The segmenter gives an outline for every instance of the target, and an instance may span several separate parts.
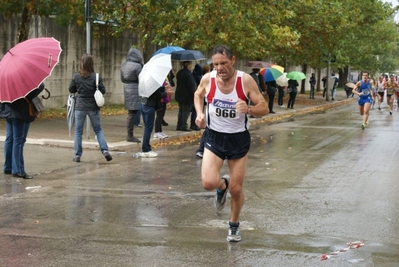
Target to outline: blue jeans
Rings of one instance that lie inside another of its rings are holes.
[[[142,142],[142,152],[147,152],[151,151],[150,141],[151,137],[151,134],[153,130],[155,118],[155,107],[153,107],[145,105],[141,105],[141,112],[143,119],[144,126],[144,130]]]
[[[6,137],[4,145],[4,152],[5,162],[3,167],[3,171],[10,171],[14,174],[25,174],[24,164],[23,149],[30,126],[30,122],[26,122],[18,119],[6,119]]]
[[[82,138],[85,119],[87,114],[89,116],[90,120],[93,130],[96,135],[100,148],[101,152],[108,151],[108,148],[106,140],[101,128],[100,117],[100,111],[87,111],[75,110],[75,124],[74,147],[74,155],[80,157],[82,154]]]

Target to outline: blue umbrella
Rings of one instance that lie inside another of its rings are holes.
[[[161,48],[154,53],[154,55],[161,54],[159,53],[167,54],[171,54],[173,52],[177,51],[181,51],[185,50],[184,48],[177,46],[168,46]]]
[[[185,50],[183,51],[176,51],[171,53],[171,58],[172,60],[185,61],[195,61],[205,59],[207,58],[199,51],[197,50]]]

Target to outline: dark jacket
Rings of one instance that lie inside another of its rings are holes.
[[[180,104],[193,104],[194,102],[194,93],[196,90],[196,83],[193,75],[189,69],[187,68],[181,68],[183,69],[179,70],[176,76],[177,84],[175,93],[175,97],[176,101]]]
[[[313,76],[311,76],[309,82],[311,85],[315,85],[316,83],[316,78]]]
[[[266,85],[268,95],[269,94],[275,94],[277,91],[277,85],[276,81],[270,81],[265,83]]]
[[[202,72],[202,67],[198,64],[196,64],[192,73],[194,77],[197,87],[199,86],[197,85],[199,85],[203,75]]]
[[[39,87],[33,90],[24,98],[19,99],[11,103],[1,103],[0,106],[0,117],[2,118],[13,119],[18,119],[27,122],[32,122],[35,120],[36,116],[31,116],[29,113],[29,103],[32,99],[37,96],[43,91],[45,87],[43,83],[39,85]],[[33,105],[32,101],[31,104],[32,105]]]
[[[250,74],[257,84],[258,86],[258,88],[261,93],[266,91],[266,84],[265,84],[263,75],[259,73],[253,72],[250,73]]]
[[[94,94],[96,90],[96,73],[92,73],[89,77],[85,78],[80,75],[80,73],[75,73],[70,83],[69,88],[70,93],[77,93],[75,106],[75,110],[95,111],[101,109],[97,105],[94,98]],[[106,91],[101,75],[99,75],[99,89],[104,95]]]
[[[299,86],[299,82],[298,84],[297,80],[288,80],[288,87],[290,91],[290,92],[297,93],[297,86]]]
[[[156,109],[156,110],[161,109],[161,99],[165,97],[168,94],[165,92],[165,88],[164,86],[160,86],[150,97],[140,97],[141,101],[142,104],[148,106],[157,108]]]
[[[134,48],[130,48],[127,54],[126,61],[121,65],[120,74],[122,83],[124,83],[124,98],[125,108],[128,110],[138,110],[140,102],[138,90],[139,76],[142,70],[143,64],[142,65],[143,59],[142,55],[140,51]]]

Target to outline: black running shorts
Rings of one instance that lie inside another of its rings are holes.
[[[250,146],[251,141],[249,132],[247,130],[243,132],[230,134],[217,132],[206,128],[203,134],[204,141],[205,147],[212,152],[217,156],[222,159],[238,159],[243,157],[249,152]]]

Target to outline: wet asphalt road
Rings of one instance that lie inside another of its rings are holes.
[[[383,111],[371,110],[370,127],[361,131],[357,103],[272,125],[258,124],[251,126],[252,142],[245,185],[246,202],[241,214],[242,242],[230,243],[225,241],[229,216],[228,204],[220,214],[216,214],[213,205],[213,193],[202,190],[200,179],[200,160],[193,156],[198,144],[189,144],[158,148],[159,156],[155,159],[134,158],[132,152],[114,154],[114,160],[107,164],[95,150],[84,152],[93,157],[91,161],[66,167],[61,163],[51,171],[42,173],[30,181],[4,176],[0,201],[0,266],[230,266],[399,266],[399,211],[398,150],[399,112],[390,117],[384,105]],[[28,158],[46,153],[50,164],[56,165],[48,155],[65,153],[70,159],[71,149],[28,145],[26,152]],[[328,260],[322,261],[321,256],[347,247],[347,242],[364,241],[363,247],[331,255]]]

